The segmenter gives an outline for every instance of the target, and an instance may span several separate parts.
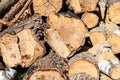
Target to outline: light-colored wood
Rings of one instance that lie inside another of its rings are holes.
[[[100,44],[104,42],[106,39],[105,26],[105,24],[101,22],[102,23],[98,23],[100,24],[98,27],[94,28],[90,31],[90,36],[89,34],[90,40],[91,41],[93,46],[97,45],[95,44]]]
[[[39,80],[37,79],[42,80],[68,80],[66,76],[67,74],[64,72],[68,70],[68,65],[66,60],[61,57],[60,57],[53,52],[54,51],[49,51],[51,52],[46,56],[42,58],[40,58],[30,67],[26,73],[26,74],[23,79],[24,80]]]
[[[99,71],[97,67],[96,66],[96,62],[94,58],[91,54],[87,52],[82,52],[84,53],[80,53],[76,55],[69,60],[69,65],[70,69],[69,67],[69,73],[68,74],[70,78],[75,74],[77,75],[79,73],[85,73],[95,78],[96,79],[100,78],[99,77]],[[84,76],[83,77],[84,79]]]
[[[112,80],[110,77],[102,73],[100,75],[100,80]]]
[[[34,12],[37,13],[38,13],[44,16],[48,16],[49,14],[53,12],[57,12],[62,8],[63,0],[33,0],[33,4]]]
[[[18,65],[21,65],[23,67],[27,67],[31,65],[37,58],[43,55],[44,55],[44,51],[45,51],[42,45],[36,41],[32,32],[30,29],[25,29],[15,35],[7,34],[7,33],[1,37],[0,42],[1,54],[6,65],[10,67],[14,67]]]
[[[85,38],[88,34],[88,32],[82,21],[78,19],[72,17],[72,18],[67,17],[62,15],[62,14],[53,13],[49,15],[48,24],[49,22],[49,29],[46,30],[45,36],[46,40],[48,43],[52,48],[54,50],[61,56],[65,58],[70,56],[71,54],[72,56],[72,52],[76,51],[76,49],[77,49],[84,44],[84,40]]]
[[[109,4],[108,13],[109,18],[113,23],[118,24],[120,24],[120,16],[119,12],[120,14],[120,9],[119,4],[120,6],[120,0],[108,0],[108,6]]]
[[[70,10],[71,8],[74,12],[75,13],[77,14],[83,12],[92,11],[96,11],[97,8],[96,8],[98,0],[67,0],[68,5],[69,3]]]
[[[99,18],[96,14],[92,13],[84,13],[82,16],[81,20],[82,18],[82,20],[88,28],[92,28],[96,26],[98,24]]]

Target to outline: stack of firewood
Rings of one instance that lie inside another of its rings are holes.
[[[0,20],[0,53],[6,66],[9,67],[16,67],[19,65],[24,68],[29,68],[24,77],[23,80],[120,80],[120,62],[119,58],[120,48],[120,27],[119,29],[120,21],[120,0],[14,0],[10,3],[8,0],[9,5],[15,5],[5,13],[2,12],[5,7],[0,4],[0,14],[4,15]]]

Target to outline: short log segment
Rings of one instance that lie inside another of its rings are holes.
[[[106,35],[105,28],[105,24],[102,22],[100,22],[99,26],[95,28],[94,28],[90,31],[90,35],[89,36],[93,46],[97,45],[95,44],[100,44],[106,40]]]
[[[1,33],[0,44],[1,54],[3,58],[3,60],[7,66],[12,67],[16,67],[14,66],[21,65],[23,67],[27,67],[31,65],[37,58],[43,56],[45,52],[44,46],[42,42],[42,41],[39,40],[36,35],[35,32],[32,31],[37,28],[34,27],[43,27],[41,26],[40,25],[41,24],[39,23],[34,23],[35,21],[30,21],[34,18],[36,21],[39,20],[40,20],[40,17],[37,16],[35,19],[35,17],[31,18],[31,20],[28,20],[28,23],[27,21],[23,23],[24,22],[22,22],[17,25],[17,24],[14,26],[7,29]],[[34,29],[29,29],[33,27]],[[30,23],[31,25],[32,27],[30,27]],[[39,24],[38,26],[37,24],[38,24]],[[34,26],[32,26],[33,24]]]
[[[80,53],[72,57],[69,61],[69,71],[68,75],[70,79],[71,80],[76,80],[77,78],[77,80],[81,79],[82,80],[87,77],[88,79],[88,77],[92,79],[93,80],[98,80],[99,78],[99,71],[96,65],[96,62],[94,57],[92,57],[94,56],[87,52],[83,52],[81,53]],[[79,76],[82,75],[84,76]]]
[[[84,44],[84,40],[88,33],[88,32],[82,21],[78,19],[71,17],[64,16],[60,14],[57,14],[53,13],[49,15],[48,24],[49,22],[49,29],[46,30],[46,32],[45,36],[46,40],[48,43],[52,48],[54,50],[61,56],[65,58],[70,57],[68,56],[72,55],[72,52],[76,51],[76,49],[77,49]]]
[[[84,13],[82,16],[81,20],[82,18],[82,20],[88,28],[92,28],[96,26],[98,24],[99,20],[99,18],[96,14],[92,13]]]
[[[49,53],[50,54],[42,58],[39,58],[28,70],[23,80],[39,80],[37,79],[42,80],[68,80],[68,78],[66,76],[67,73],[66,73],[68,70],[68,65],[66,60],[61,57],[60,57],[55,53],[52,51]]]
[[[54,12],[58,13],[57,12],[62,8],[63,0],[33,0],[33,4],[34,12],[37,13],[38,13],[44,16],[48,16],[50,13]]]
[[[112,50],[113,50],[114,54],[116,54],[120,53],[120,45],[119,40],[120,42],[120,31],[119,27],[115,24],[111,22],[107,22],[106,25],[107,39],[107,40],[111,46]]]
[[[108,14],[109,18],[112,22],[116,24],[120,24],[120,9],[119,4],[120,6],[120,0],[108,0],[108,7],[109,5],[108,10]]]
[[[105,42],[105,44],[104,42],[98,50],[97,53],[97,57],[96,57],[98,64],[99,69],[104,73],[109,76],[113,79],[120,79],[120,74],[119,76],[120,72],[120,64],[119,60],[114,54],[111,49],[109,44],[107,43],[109,42]]]
[[[96,8],[98,1],[99,0],[67,0],[67,2],[66,3],[70,6],[68,7],[74,11],[74,13],[78,14],[78,13],[92,11],[96,11],[97,7]]]

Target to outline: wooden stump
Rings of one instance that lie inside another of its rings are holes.
[[[109,18],[112,22],[116,24],[120,24],[120,9],[119,4],[120,6],[120,0],[108,0],[108,7],[109,5],[108,10],[108,14]]]
[[[73,10],[75,14],[77,14],[83,12],[92,11],[96,11],[96,8],[98,0],[67,0],[67,4],[69,5],[69,8]]]
[[[86,52],[81,52],[83,53],[80,53],[76,55],[69,60],[69,68],[70,66],[68,75],[71,80],[76,80],[76,78],[79,74],[83,73],[87,74],[85,75],[81,77],[83,78],[81,80],[85,78],[86,76],[87,75],[88,75],[92,76],[90,77],[94,79],[93,80],[95,80],[95,79],[98,80],[99,78],[99,71],[97,67],[96,68],[96,63],[95,59],[90,53]],[[79,76],[78,79],[80,78]]]
[[[53,13],[49,15],[48,24],[49,22],[49,29],[46,30],[46,32],[45,36],[46,40],[48,43],[52,48],[54,50],[61,56],[65,58],[69,57],[69,56],[73,54],[71,53],[77,50],[75,49],[77,49],[84,44],[84,40],[88,33],[88,32],[82,21],[78,19],[71,17],[71,18],[66,16],[60,15],[62,14]]]
[[[52,50],[47,56],[43,58],[39,58],[29,69],[26,74],[23,80],[39,80],[37,79],[42,80],[68,80],[66,76],[66,72],[68,69],[68,64],[66,63],[67,61],[61,57],[57,56]]]
[[[99,19],[97,15],[93,13],[84,13],[82,16],[81,20],[82,18],[82,20],[88,28],[92,28],[96,26],[98,23]]]
[[[39,28],[43,26],[40,26],[40,23],[36,23],[35,22],[34,20],[40,20],[39,14],[37,17],[34,17],[24,22],[24,21],[15,25],[14,26],[7,29],[1,33],[0,44],[1,54],[6,65],[10,67],[14,67],[18,65],[21,65],[23,67],[27,67],[31,65],[37,58],[43,56],[45,52],[45,49],[42,41],[39,40],[36,35],[33,31],[38,25],[36,24],[39,24]],[[33,29],[29,29],[31,28],[33,27]],[[33,20],[31,19],[35,19]],[[33,26],[34,25],[36,26]]]
[[[50,13],[54,12],[58,12],[62,7],[63,0],[33,0],[33,4],[34,12],[37,13],[38,13],[44,16],[48,16]]]

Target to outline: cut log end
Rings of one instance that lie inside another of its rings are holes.
[[[65,79],[58,71],[54,70],[40,70],[35,72],[27,79],[25,80],[65,80]]]
[[[118,0],[115,1],[117,2],[112,2],[114,3],[109,6],[108,14],[109,18],[112,22],[116,24],[120,24],[120,13],[119,15],[120,11],[120,6],[119,8],[120,4],[120,1]],[[116,0],[113,0],[114,1]],[[111,0],[111,1],[112,1],[112,0]]]
[[[99,75],[97,67],[92,63],[86,60],[81,60],[83,59],[79,60],[75,62],[74,62],[70,65],[69,72],[69,77],[70,77],[76,73],[80,73],[83,72],[84,74],[84,72],[94,77],[96,78],[94,79],[98,79],[98,73]],[[88,68],[88,66],[89,66],[89,67]]]
[[[120,67],[117,67],[113,68],[110,75],[111,75],[111,78],[116,79],[120,79]]]
[[[98,23],[99,19],[97,15],[93,13],[86,13],[82,15],[82,20],[86,25],[88,28],[92,28],[96,26]]]
[[[38,13],[44,16],[48,16],[50,13],[54,12],[58,12],[62,7],[63,0],[33,0],[33,4],[34,12],[37,13]]]

